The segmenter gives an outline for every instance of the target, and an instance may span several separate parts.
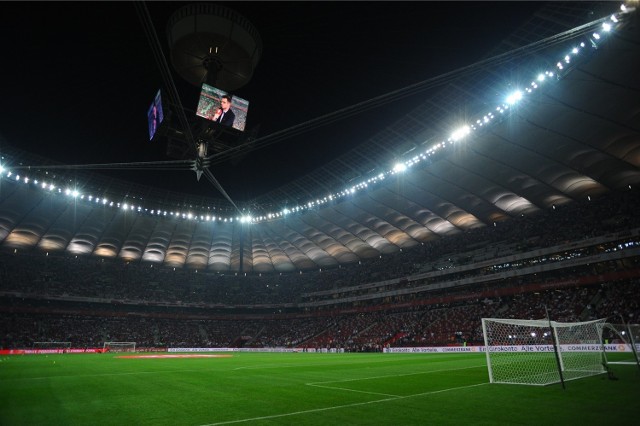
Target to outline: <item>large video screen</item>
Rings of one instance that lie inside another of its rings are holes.
[[[161,93],[159,89],[147,113],[148,117],[149,139],[152,140],[158,128],[163,121],[164,115],[162,106]]]
[[[198,105],[196,115],[218,123],[224,126],[231,127],[241,131],[245,131],[246,119],[249,105],[248,101],[239,97],[230,95],[220,89],[214,87],[204,83],[202,87]]]

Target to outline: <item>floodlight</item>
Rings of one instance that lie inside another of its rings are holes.
[[[393,171],[397,173],[402,172],[404,172],[407,168],[407,166],[403,163],[398,163],[393,167]]]
[[[76,190],[72,191],[72,194],[71,194],[74,198],[79,196],[79,192]]]
[[[607,22],[606,22],[602,24],[603,31],[608,32],[611,30],[611,24]]]
[[[507,104],[512,105],[521,100],[523,96],[521,91],[517,90],[508,96],[506,100]]]
[[[538,81],[541,82],[545,80],[545,75],[543,74],[539,74],[537,78]]]
[[[451,138],[453,141],[457,141],[463,138],[468,135],[471,131],[470,127],[468,125],[464,125],[464,126],[456,130],[451,134]]]
[[[597,33],[595,33],[592,35],[594,39],[598,40],[600,39],[600,35]]]
[[[0,174],[4,172],[4,170],[3,166],[0,165]]]

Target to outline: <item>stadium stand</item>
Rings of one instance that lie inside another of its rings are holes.
[[[308,273],[235,275],[194,271],[83,256],[52,256],[40,252],[18,253],[3,251],[0,255],[0,315],[2,348],[31,347],[36,341],[70,341],[77,347],[99,346],[105,341],[136,341],[139,347],[277,347],[342,348],[349,351],[379,351],[385,346],[414,346],[482,344],[480,318],[493,316],[533,319],[544,318],[546,305],[556,321],[572,321],[608,317],[634,322],[640,315],[639,229],[633,227],[638,201],[637,191],[627,191],[518,218],[496,227],[481,228],[458,236],[439,239],[416,248],[345,267]]]

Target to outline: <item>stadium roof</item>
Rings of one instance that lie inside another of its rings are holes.
[[[35,155],[3,144],[4,172],[0,193],[0,245],[5,248],[67,252],[161,263],[169,266],[220,271],[283,272],[333,267],[409,248],[430,240],[477,228],[579,199],[640,184],[640,115],[637,77],[640,73],[638,12],[621,13],[619,3],[547,3],[503,41],[469,63],[380,96],[379,102],[406,100],[407,111],[389,122],[381,115],[367,117],[368,122],[352,121],[360,127],[344,130],[359,142],[313,171],[240,203],[240,213],[225,202],[195,195],[69,170],[21,169],[14,165],[42,164]],[[345,113],[377,103],[375,97],[346,108]],[[505,99],[516,90],[523,96],[519,102]],[[463,127],[467,132],[453,136],[452,132]],[[615,26],[609,34],[602,24]],[[277,161],[273,167],[290,167]]]

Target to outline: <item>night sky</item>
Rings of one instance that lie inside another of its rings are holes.
[[[543,3],[535,2],[225,2],[220,3],[244,15],[258,30],[263,40],[263,53],[250,82],[233,93],[250,101],[246,130],[258,129],[259,138],[314,118],[439,75],[473,63],[528,19]],[[171,160],[166,154],[166,141],[148,141],[146,112],[157,90],[165,86],[134,4],[127,2],[1,2],[0,7],[0,50],[2,69],[0,84],[0,135],[13,146],[65,164],[76,164]],[[234,201],[247,200],[301,176],[363,142],[407,112],[422,99],[418,94],[290,138],[210,168]],[[194,171],[121,171],[100,173],[166,189],[220,198],[218,191],[205,179],[197,181]],[[166,31],[167,19],[185,2],[148,2],[147,6],[165,55],[169,58]],[[200,89],[186,82],[172,68],[172,76],[185,108],[196,109]]]

